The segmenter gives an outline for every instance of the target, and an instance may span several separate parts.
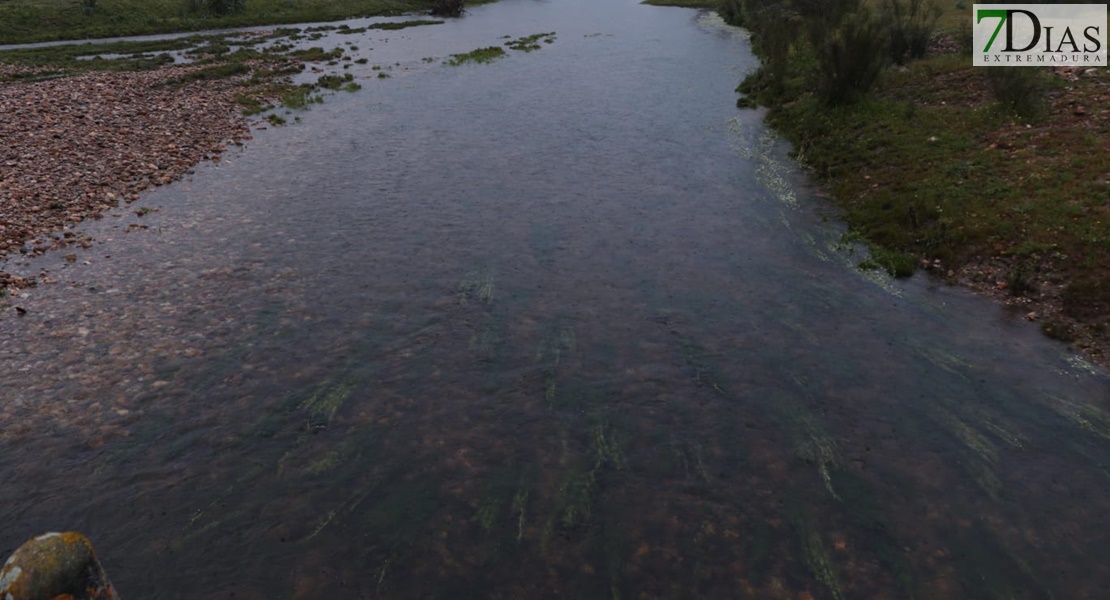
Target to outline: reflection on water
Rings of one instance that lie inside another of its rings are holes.
[[[143,200],[158,212],[105,219],[86,228],[99,242],[71,265],[52,255],[21,267],[61,280],[20,300],[28,316],[3,320],[0,478],[4,549],[46,529],[79,529],[95,539],[114,582],[130,597],[341,598],[1099,598],[1110,583],[1110,380],[987,303],[918,280],[898,284],[854,270],[854,257],[755,113],[732,109],[735,82],[754,65],[743,35],[705,14],[618,2],[508,0],[442,26],[366,34],[399,76],[379,81],[367,65],[361,93],[337,95],[302,115],[303,124],[259,133],[253,146]],[[558,37],[539,52],[512,54],[492,64],[455,67],[424,61],[550,30]]]

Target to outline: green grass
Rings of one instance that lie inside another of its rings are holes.
[[[909,276],[922,261],[941,265],[941,274],[965,267],[986,286],[994,287],[997,279],[1014,295],[1033,294],[1046,282],[1063,288],[1063,314],[1082,323],[1094,339],[1105,340],[1110,306],[1110,212],[1105,165],[1110,163],[1110,146],[1099,142],[1110,130],[1110,114],[1089,108],[1102,105],[1110,78],[1103,68],[1069,81],[1047,70],[1024,70],[1022,81],[972,65],[970,56],[955,54],[934,55],[882,73],[875,87],[852,104],[830,106],[815,94],[816,63],[804,37],[794,38],[781,78],[775,80],[765,68],[743,82],[738,90],[748,95],[738,105],[768,104],[768,122],[793,143],[797,158],[811,169],[844,208],[853,235],[871,245],[872,257],[860,266],[884,268],[897,276]],[[950,6],[942,12],[937,28],[957,28],[968,11]],[[1070,338],[1074,332],[1055,321],[1045,328],[1052,336]],[[1005,264],[1008,274],[989,273],[985,266]]]
[[[191,36],[172,40],[137,41],[96,44],[76,44],[26,49],[17,49],[0,52],[0,61],[35,66],[46,66],[87,70],[138,70],[156,68],[168,62],[166,52],[185,50],[208,42],[214,38],[206,36]],[[101,55],[123,55],[123,58],[108,60],[94,59]]]
[[[346,74],[341,76],[337,75],[323,75],[318,79],[317,84],[320,87],[331,90],[339,90],[346,83],[353,81],[353,74]]]
[[[202,68],[173,79],[166,82],[172,84],[182,84],[194,81],[208,81],[227,78],[250,73],[251,69],[247,65],[240,63],[233,62],[231,63],[224,63]]]
[[[79,4],[70,0],[0,0],[0,44],[76,39],[191,31],[228,27],[338,20],[356,17],[396,15],[428,8],[432,4],[424,0],[337,0],[305,2],[292,2],[288,0],[249,0],[243,12],[222,16],[215,16],[202,12],[189,12],[181,0],[100,0],[90,13],[86,13]]]
[[[877,95],[852,106],[829,109],[806,93],[772,111],[769,121],[795,143],[798,156],[829,184],[848,212],[848,222],[863,238],[880,248],[875,259],[899,274],[909,274],[918,259],[937,259],[954,266],[985,256],[1021,257],[1036,260],[1065,257],[1083,258],[1073,274],[1110,267],[1110,218],[1098,166],[1110,163],[1110,148],[1083,142],[1091,121],[1076,124],[1063,106],[1043,123],[1026,123],[990,101],[972,102],[951,97],[953,80],[965,94],[985,85],[969,67],[953,69],[949,58],[936,58],[912,64],[908,72],[887,78]],[[1097,94],[1098,84],[1090,81],[1077,84],[1074,94]]]
[[[335,60],[341,57],[344,53],[343,48],[335,48],[329,52],[320,47],[311,47],[311,48],[300,50],[293,50],[290,55],[301,60],[319,62]]]
[[[445,22],[441,20],[408,20],[410,21],[379,23],[369,25],[366,29],[393,30],[398,30],[411,27],[441,24]]]
[[[665,6],[689,8],[708,9],[716,9],[720,4],[719,0],[643,0],[641,4],[656,6]]]
[[[462,54],[455,54],[448,60],[444,63],[450,66],[458,66],[469,62],[478,63],[487,63],[502,57],[506,54],[502,48],[498,47],[487,47],[474,50],[468,53]]]
[[[505,43],[505,46],[511,49],[526,52],[531,52],[543,48],[538,42],[542,41],[547,44],[553,43],[555,39],[555,32],[539,33],[514,39]]]

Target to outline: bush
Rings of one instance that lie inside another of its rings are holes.
[[[997,101],[1006,110],[1024,118],[1034,119],[1043,115],[1045,111],[1044,94],[1044,83],[1039,69],[1014,67],[987,67],[987,73],[991,88]]]
[[[905,64],[907,61],[924,57],[941,11],[935,4],[926,4],[926,0],[885,0],[883,7],[883,22],[889,36],[889,54],[892,61],[897,64]]]
[[[462,14],[464,6],[464,0],[435,0],[430,12],[430,14],[437,16],[442,16],[457,17]]]
[[[798,15],[782,4],[771,4],[752,11],[747,18],[752,22],[752,28],[759,32],[752,37],[753,51],[762,58],[762,63],[758,77],[761,82],[760,87],[772,96],[777,97],[783,95],[792,43],[800,24]]]
[[[818,63],[817,77],[819,95],[826,104],[834,106],[854,102],[867,93],[878,79],[886,62],[886,50],[887,39],[881,22],[864,9],[844,16],[833,31],[827,35],[821,45],[816,47]]]
[[[185,11],[191,13],[207,12],[213,15],[221,16],[234,13],[242,12],[246,7],[246,0],[183,0]]]
[[[246,0],[205,0],[205,4],[208,11],[215,15],[223,15],[241,12],[245,9]]]

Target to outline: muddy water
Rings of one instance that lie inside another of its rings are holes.
[[[1102,598],[1110,577],[1110,378],[993,305],[919,279],[899,283],[855,270],[859,250],[838,243],[842,230],[753,112],[734,109],[734,85],[755,63],[743,34],[702,13],[618,2],[506,0],[444,25],[343,37],[371,61],[353,68],[362,91],[335,94],[284,128],[260,130],[247,147],[140,201],[144,216],[122,211],[82,228],[98,242],[68,263],[60,253],[10,267],[56,280],[11,301],[29,312],[0,320],[0,551],[45,530],[78,529],[93,538],[114,581],[127,598]],[[554,43],[486,65],[443,66],[448,55],[554,30]]]

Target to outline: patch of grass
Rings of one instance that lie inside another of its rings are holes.
[[[1076,278],[1068,284],[1064,291],[1062,299],[1064,313],[1071,317],[1084,320],[1095,321],[1101,317],[1105,319],[1110,316],[1110,279],[1105,272],[1100,275],[1096,273]]]
[[[144,41],[138,42],[120,42],[101,44],[76,44],[34,48],[23,48],[0,52],[0,62],[34,66],[47,66],[83,70],[120,71],[130,71],[152,69],[175,62],[168,52],[191,48],[206,39],[196,36],[171,40]]]
[[[342,35],[358,34],[366,32],[368,28],[352,28],[345,24],[337,27],[335,32]]]
[[[502,48],[498,47],[487,47],[474,50],[468,53],[462,54],[455,54],[448,60],[444,63],[450,66],[459,66],[463,64],[471,62],[476,63],[487,63],[502,57],[506,54]]]
[[[366,29],[393,30],[398,30],[411,27],[441,24],[445,22],[441,20],[408,20],[410,21],[383,23],[370,24]]]
[[[1050,338],[1066,342],[1074,341],[1076,337],[1073,327],[1066,322],[1054,319],[1050,319],[1042,322],[1040,327],[1043,333]]]
[[[312,62],[322,62],[335,60],[342,57],[344,53],[343,48],[336,48],[330,51],[326,51],[319,47],[311,47],[311,48],[300,50],[295,50],[290,53],[290,56],[302,60]]]
[[[1110,163],[1110,145],[1096,142],[1110,132],[1110,114],[1089,108],[1103,104],[1110,76],[1103,68],[1068,77],[1044,69],[975,69],[959,47],[959,24],[968,18],[970,7],[943,6],[940,15],[904,0],[902,18],[889,0],[864,0],[861,6],[888,10],[888,23],[903,18],[902,49],[892,60],[908,60],[901,68],[884,70],[872,88],[849,102],[831,103],[821,96],[822,60],[813,50],[819,36],[805,22],[834,19],[795,0],[724,0],[723,15],[754,30],[753,45],[764,65],[737,89],[748,95],[738,105],[768,104],[768,122],[793,143],[796,156],[832,191],[855,235],[870,245],[873,257],[862,266],[884,268],[897,275],[909,275],[922,260],[940,260],[946,271],[1005,263],[1007,288],[1017,295],[1039,289],[1047,276],[1066,287],[1062,298],[1064,315],[1105,340],[1105,329],[1094,328],[1110,311],[1110,203],[1106,202],[1108,181],[1104,165]],[[913,60],[920,52],[922,24],[934,20],[956,38],[952,53]],[[1055,336],[1061,327],[1048,326]]]
[[[309,85],[302,85],[298,86],[292,86],[281,94],[281,104],[285,107],[294,110],[301,110],[307,108],[308,104],[317,102],[317,97],[313,96],[314,87]]]
[[[716,9],[719,5],[719,0],[643,0],[641,4],[656,6],[667,6],[688,8],[709,9]]]
[[[167,84],[182,84],[197,81],[208,81],[228,78],[243,74],[250,73],[251,69],[246,64],[234,63],[225,63],[199,69],[185,74],[179,77],[167,80]]]
[[[326,2],[295,2],[288,0],[248,0],[241,11],[218,14],[207,11],[184,11],[181,0],[98,0],[95,10],[85,12],[71,0],[2,0],[0,4],[0,44],[152,34],[274,24],[331,21],[360,17],[399,15],[415,11],[426,11],[436,3],[429,0],[330,0]]]
[[[540,33],[518,38],[505,43],[505,45],[511,49],[520,51],[529,52],[541,49],[543,47],[537,43],[542,39],[547,44],[553,43],[555,38],[555,31],[548,33]]]
[[[264,103],[257,97],[241,92],[235,95],[235,101],[239,104],[243,106],[243,114],[248,116],[260,114],[272,107]]]
[[[341,76],[337,75],[324,75],[319,78],[317,82],[317,86],[331,90],[338,90],[346,83],[353,81],[353,75],[348,73]]]
[[[275,114],[271,114],[266,117],[266,120],[275,126],[285,125],[287,122],[285,118]]]
[[[212,43],[210,44],[193,49],[189,53],[197,56],[206,54],[218,56],[221,55],[228,54],[231,50],[230,46],[222,43]]]

